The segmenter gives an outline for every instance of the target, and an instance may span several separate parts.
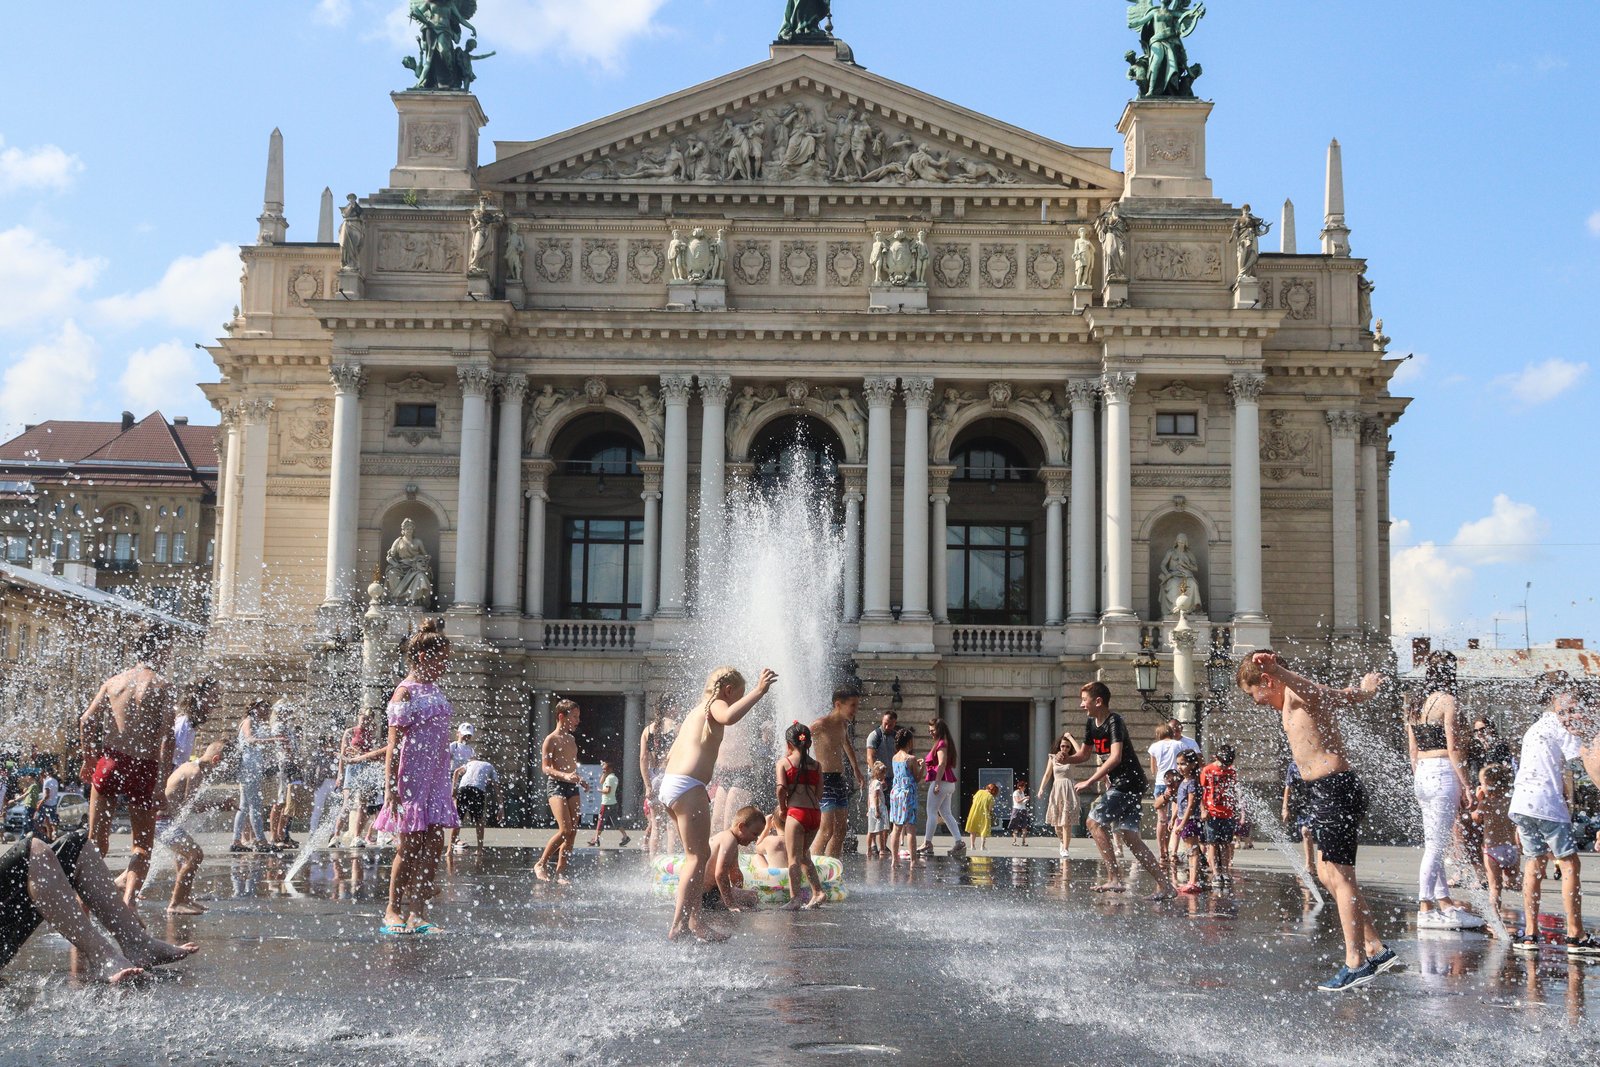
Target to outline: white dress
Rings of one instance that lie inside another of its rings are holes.
[[[1052,756],[1048,763],[1051,773],[1051,786],[1045,818],[1047,824],[1055,829],[1076,824],[1079,805],[1079,800],[1072,774],[1073,765],[1060,763]]]

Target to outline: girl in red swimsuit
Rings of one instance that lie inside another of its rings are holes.
[[[785,757],[776,764],[777,792],[777,817],[783,820],[785,841],[789,859],[789,884],[792,898],[786,907],[812,909],[820,906],[824,898],[821,880],[811,856],[811,845],[820,825],[821,766],[810,755],[812,739],[810,728],[796,721],[786,732],[787,751]],[[803,904],[799,890],[802,873],[812,889]]]

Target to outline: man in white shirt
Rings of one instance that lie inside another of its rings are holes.
[[[180,699],[179,713],[174,723],[174,749],[173,768],[181,767],[191,759],[198,729],[206,723],[217,702],[218,683],[213,677],[203,677],[189,685]]]
[[[1201,745],[1192,738],[1185,736],[1183,725],[1176,717],[1167,719],[1168,725],[1171,731],[1171,739],[1175,741],[1180,745],[1182,750],[1192,751],[1198,756],[1203,755]]]
[[[489,800],[493,799],[497,808],[499,820],[503,823],[505,819],[504,805],[495,768],[488,762],[474,757],[457,769],[453,776],[454,789],[461,826],[471,825],[475,828],[477,849],[482,853]],[[452,847],[461,848],[454,840],[460,831],[455,828],[452,832]]]
[[[449,745],[452,774],[467,763],[475,759],[477,755],[472,741],[474,734],[474,726],[467,721],[458,726],[458,739]]]
[[[1542,884],[1548,859],[1553,856],[1560,875],[1566,915],[1565,950],[1570,957],[1600,957],[1600,940],[1587,936],[1583,928],[1577,847],[1565,790],[1568,762],[1581,758],[1591,778],[1600,781],[1600,709],[1584,705],[1578,688],[1564,670],[1547,673],[1537,689],[1536,702],[1545,710],[1524,735],[1509,811],[1517,833],[1524,861],[1523,893],[1525,918],[1524,931],[1512,939],[1515,950],[1536,953],[1542,948],[1537,928]]]
[[[55,834],[57,821],[57,807],[59,796],[59,782],[52,769],[43,770],[40,798],[34,813],[34,831],[38,836],[47,841],[52,840]]]

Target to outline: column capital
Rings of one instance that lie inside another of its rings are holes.
[[[1131,397],[1137,378],[1136,372],[1110,372],[1103,375],[1101,379],[1102,390],[1107,403],[1126,404]]]
[[[686,406],[693,388],[693,376],[685,374],[669,374],[661,376],[661,397],[668,406]]]
[[[517,373],[505,373],[496,376],[496,383],[502,403],[508,404],[519,405],[523,403],[528,385],[528,379],[525,374]]]
[[[464,396],[486,397],[495,377],[487,364],[473,364],[457,368],[457,376]]]
[[[696,378],[703,406],[725,406],[731,387],[731,379],[730,375],[698,374]]]
[[[956,470],[956,466],[948,465],[937,465],[928,467],[929,486],[931,497],[944,496],[948,501],[949,483]]]
[[[240,422],[241,413],[239,407],[224,402],[214,406],[219,413],[220,425],[223,431],[231,431],[237,428]]]
[[[1386,448],[1388,443],[1387,423],[1384,419],[1377,417],[1365,418],[1362,425],[1362,444],[1369,447],[1380,448]]]
[[[916,377],[902,377],[901,382],[905,405],[909,409],[927,409],[932,397],[934,386],[934,378],[925,376]]]
[[[653,495],[659,499],[661,491],[664,464],[660,461],[641,461],[637,464],[643,479],[644,496]]]
[[[898,381],[892,377],[869,377],[864,380],[863,391],[868,403],[869,408],[885,408],[891,406]]]
[[[1068,485],[1071,472],[1069,468],[1061,467],[1042,467],[1040,471],[1040,475],[1046,486],[1046,504],[1061,503],[1067,499]]]
[[[1246,403],[1256,404],[1265,385],[1266,375],[1258,373],[1237,373],[1230,378],[1228,388],[1235,406]]]
[[[329,371],[330,379],[334,387],[336,395],[351,394],[359,396],[366,382],[366,376],[361,363],[353,361],[346,361],[330,365]]]
[[[549,477],[553,474],[556,468],[555,462],[548,458],[524,459],[522,466],[524,479],[530,496],[535,492],[543,492],[547,489]]]
[[[1069,379],[1065,385],[1071,408],[1075,412],[1085,411],[1092,412],[1095,407],[1101,392],[1101,381],[1096,378]]]
[[[1357,439],[1361,433],[1363,417],[1359,411],[1343,410],[1333,410],[1325,413],[1327,421],[1331,428],[1332,436],[1336,439]]]
[[[240,401],[237,407],[238,412],[244,423],[248,424],[265,422],[275,407],[275,401],[269,397],[254,397]]]
[[[847,499],[853,496],[858,500],[864,499],[864,495],[866,487],[867,469],[865,465],[846,465],[842,464],[837,467],[842,481],[844,494]]]

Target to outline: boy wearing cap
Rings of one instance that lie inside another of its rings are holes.
[[[469,722],[462,722],[457,729],[457,740],[449,744],[452,780],[456,780],[457,773],[465,766],[477,758],[475,747],[472,742],[474,735],[474,725]],[[459,842],[460,827],[451,828],[450,839],[451,848],[458,851],[463,847]],[[457,795],[458,813],[460,809],[460,799]]]

